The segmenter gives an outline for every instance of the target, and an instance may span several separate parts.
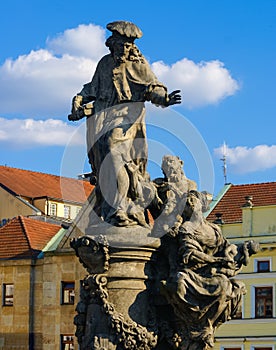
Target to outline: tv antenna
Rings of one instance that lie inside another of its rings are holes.
[[[226,186],[227,182],[227,165],[226,160],[227,146],[225,142],[224,142],[222,146],[222,158],[220,159],[223,163],[222,167],[223,169],[224,183]]]

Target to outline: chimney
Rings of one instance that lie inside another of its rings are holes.
[[[253,199],[253,196],[249,195],[244,197],[246,202],[241,206],[243,207],[247,207],[252,208],[253,206],[253,201],[252,203]]]
[[[221,225],[225,223],[224,222],[222,219],[222,215],[224,214],[220,213],[215,213],[216,218],[213,222],[213,223]]]

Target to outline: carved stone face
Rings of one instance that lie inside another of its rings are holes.
[[[164,156],[162,162],[162,170],[166,178],[170,180],[171,181],[179,181],[183,175],[183,169],[182,171],[183,162],[176,156]]]
[[[109,37],[106,41],[106,45],[109,49],[112,55],[116,58],[122,58],[126,56],[132,44],[130,39],[120,35],[114,35],[113,33],[113,35]]]
[[[184,214],[186,218],[186,219],[190,219],[194,212],[197,212],[202,210],[202,205],[200,199],[195,196],[195,195],[190,193],[187,198],[186,203],[185,209],[184,210]]]

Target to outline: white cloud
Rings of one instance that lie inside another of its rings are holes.
[[[78,127],[74,125],[69,125],[61,120],[53,119],[44,120],[24,119],[8,119],[0,117],[0,144],[4,143],[12,147],[18,148],[17,147],[23,148],[42,146],[66,146],[69,140],[72,145],[82,145],[85,141],[85,139]]]
[[[85,57],[96,61],[107,52],[107,48],[105,46],[105,31],[102,27],[92,24],[87,25],[79,25],[77,28],[65,30],[63,33],[58,34],[56,38],[51,39],[47,39],[47,47],[57,55],[70,55],[76,57]]]
[[[264,145],[258,145],[252,148],[242,146],[238,146],[233,148],[226,146],[222,146],[214,150],[216,156],[220,157],[225,153],[227,162],[231,167],[233,173],[238,173],[240,174],[266,170],[271,168],[276,167],[276,145],[270,145],[272,146]]]
[[[238,89],[238,83],[231,76],[229,71],[225,68],[223,63],[217,60],[213,61],[196,63],[186,58],[185,58],[169,66],[161,61],[156,62],[152,64],[153,69],[158,78],[166,84],[170,89],[180,89],[181,91],[184,106],[191,108],[211,104],[215,104],[226,97],[234,94]]]
[[[107,50],[104,45],[104,30],[97,26],[91,25],[86,26],[81,25],[75,29],[67,30],[52,40],[48,39],[47,42],[48,49],[41,49],[36,51],[32,51],[28,54],[19,56],[16,60],[7,59],[0,69],[0,102],[2,114],[17,113],[33,117],[58,116],[63,116],[67,117],[71,108],[71,99],[82,87],[82,85],[90,80],[95,69],[97,62],[100,58]]]
[[[44,49],[34,50],[13,60],[8,58],[0,68],[0,103],[2,115],[19,114],[26,116],[39,118],[60,117],[66,118],[70,111],[72,97],[81,89],[83,84],[91,79],[98,61],[108,51],[104,44],[105,40],[105,29],[90,23],[89,25],[80,25],[76,28],[66,30],[53,38],[48,38]],[[155,62],[152,66],[160,81],[164,82],[170,89],[181,88],[183,97],[183,104],[189,107],[193,107],[213,104],[230,95],[234,94],[238,87],[237,83],[231,76],[228,70],[218,61],[205,62],[198,64],[185,58],[170,66],[162,62]]]

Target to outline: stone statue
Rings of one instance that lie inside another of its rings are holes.
[[[181,339],[183,349],[207,349],[214,346],[214,332],[219,325],[234,317],[237,311],[241,306],[241,298],[246,292],[243,282],[231,278],[239,272],[242,266],[248,264],[248,257],[257,252],[260,247],[255,242],[251,241],[238,245],[232,244],[223,237],[219,226],[209,222],[204,218],[203,213],[208,208],[206,194],[193,190],[188,193],[183,216],[183,221],[178,230],[174,232],[173,242],[166,241],[166,255],[169,259],[170,271],[166,280],[161,281],[163,286],[162,292],[174,309],[176,322],[179,327],[177,331]]]
[[[153,181],[155,187],[156,185],[158,202],[153,201],[150,207],[150,210],[155,220],[153,230],[154,235],[162,236],[167,233],[173,234],[174,231],[180,226],[183,221],[183,214],[186,203],[187,195],[189,191],[197,188],[196,183],[186,177],[183,168],[184,162],[176,156],[167,155],[163,157],[161,166],[164,176],[163,178],[158,178]]]
[[[219,226],[208,222],[203,215],[208,206],[206,193],[198,191],[195,182],[187,178],[183,169],[183,161],[176,156],[164,156],[162,162],[163,177],[151,181],[146,169],[147,161],[147,147],[145,127],[145,100],[164,107],[182,102],[178,90],[168,94],[165,86],[158,81],[133,40],[142,36],[141,30],[132,23],[118,20],[106,26],[113,33],[105,42],[111,52],[100,60],[93,77],[73,99],[70,120],[78,120],[87,116],[87,140],[88,156],[92,169],[91,182],[95,183],[95,188],[65,237],[71,237],[71,246],[89,274],[82,281],[80,299],[76,309],[77,313],[74,319],[80,350],[164,350],[207,350],[214,346],[214,333],[219,325],[234,317],[241,304],[242,295],[246,293],[244,283],[233,278],[249,260],[250,256],[258,251],[259,247],[253,240],[237,245],[230,243],[222,234]],[[80,229],[82,221],[84,230]]]
[[[142,37],[142,31],[133,23],[122,21],[107,24],[107,29],[113,33],[105,42],[111,53],[102,58],[99,62],[91,82],[85,84],[82,90],[73,98],[71,115],[69,115],[69,120],[78,120],[87,115],[87,140],[88,156],[92,169],[92,179],[96,184],[97,202],[95,206],[95,211],[104,221],[117,226],[126,226],[139,224],[147,227],[148,221],[144,214],[146,206],[154,197],[154,190],[149,181],[149,177],[146,171],[147,157],[147,147],[145,125],[145,101],[150,101],[155,104],[165,107],[182,102],[178,90],[168,94],[165,86],[157,80],[145,58],[134,43],[134,39]]]

